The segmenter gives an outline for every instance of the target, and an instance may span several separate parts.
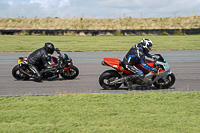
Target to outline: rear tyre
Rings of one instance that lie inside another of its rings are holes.
[[[100,75],[99,80],[99,82],[100,86],[106,90],[113,90],[118,89],[121,85],[123,83],[110,84],[110,82],[111,82],[120,78],[121,78],[121,76],[117,71],[111,70],[109,70],[104,72]]]
[[[75,79],[79,74],[79,70],[76,66],[72,66],[67,70],[63,70],[63,74],[62,72],[61,75],[64,79]]]
[[[20,80],[29,80],[30,77],[27,75],[20,72],[20,70],[19,65],[16,65],[12,70],[12,74],[15,79]],[[23,68],[24,71],[26,71],[26,68]]]
[[[171,87],[175,82],[175,75],[172,73],[168,75],[167,78],[167,83],[164,82],[163,79],[160,79],[154,83],[154,86],[159,89],[167,89]]]
[[[19,65],[16,65],[12,70],[12,74],[14,78],[18,80],[22,80],[23,78],[23,74],[21,73],[19,69]]]

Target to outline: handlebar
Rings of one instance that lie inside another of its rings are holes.
[[[57,48],[55,48],[55,50],[59,56],[60,57],[62,58],[63,57],[59,49]]]
[[[58,59],[58,63],[57,68],[61,68],[62,66],[61,67],[62,61],[62,59],[63,57],[59,49],[57,48],[55,48],[56,53],[57,53],[59,58]]]
[[[62,67],[63,61],[63,59],[66,58],[67,55],[67,59],[70,57],[66,54],[62,55],[59,49],[57,48],[55,48],[56,53],[57,52],[58,56],[57,60],[58,58],[58,63],[57,67],[60,68],[64,68]],[[70,60],[71,60],[71,59],[70,58]]]
[[[57,48],[55,48],[55,50],[56,52],[61,51]]]
[[[152,59],[156,61],[161,57],[159,55],[155,54],[156,55],[152,55]],[[158,58],[158,56],[159,56],[159,57]]]

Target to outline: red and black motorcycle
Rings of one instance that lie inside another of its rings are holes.
[[[38,68],[42,76],[42,79],[52,79],[59,78],[59,74],[60,75],[65,79],[75,79],[79,74],[79,69],[75,66],[73,65],[72,60],[67,54],[64,54],[64,57],[61,53],[59,49],[59,51],[56,51],[58,55],[58,57],[55,57],[51,55],[49,55],[47,59],[49,64],[52,65],[57,66],[51,69],[44,69],[43,66],[38,66]],[[12,70],[12,74],[15,79],[20,80],[29,80],[30,78],[34,78],[35,76],[34,72],[30,69],[31,67],[29,66],[27,57],[19,57],[18,64]]]
[[[155,72],[144,69],[143,69],[141,64],[137,64],[136,67],[143,71],[143,72],[145,75],[143,79],[138,78],[134,80],[131,81],[131,85],[135,85],[133,84],[139,85],[152,86],[152,83],[156,88],[160,89],[164,89],[169,88],[175,83],[175,76],[170,69],[170,67],[166,60],[159,54],[155,54],[154,57],[155,55],[156,60],[153,61],[146,59],[146,63],[153,68],[157,67],[159,69],[158,70],[155,74]],[[128,76],[135,74],[126,69],[123,62],[116,58],[104,58],[103,62],[102,60],[102,65],[107,66],[109,66],[115,69],[116,70],[108,70],[102,73],[99,78],[99,83],[101,86],[103,88],[107,90],[118,89],[123,83],[126,87],[126,82],[125,77]]]

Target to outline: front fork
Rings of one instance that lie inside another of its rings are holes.
[[[152,83],[156,82],[161,79],[165,82],[162,83],[167,84],[169,83],[167,82],[169,82],[167,78],[169,74],[170,75],[172,72],[173,71],[169,71],[167,72],[161,73],[157,73],[157,77],[152,81]]]
[[[169,81],[167,80],[168,74],[169,76],[172,72],[173,71],[169,71],[166,75],[162,77],[162,80],[166,83],[164,84],[168,84]]]

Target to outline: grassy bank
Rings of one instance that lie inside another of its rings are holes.
[[[200,131],[199,124],[200,126],[200,93],[168,93],[150,92],[152,93],[116,94],[104,94],[68,95],[40,97],[32,97],[28,96],[20,97],[0,97],[0,133],[11,132],[19,133],[26,132],[83,132],[88,133],[101,132],[130,133],[134,132],[163,133],[179,133],[183,132],[192,133],[199,133]]]
[[[0,52],[30,52],[43,46],[45,42],[50,42],[54,43],[56,47],[60,48],[63,51],[125,51],[129,50],[130,47],[140,42],[142,38],[147,38],[151,39],[154,43],[153,49],[151,50],[200,50],[200,35],[186,35],[184,36],[0,36]]]
[[[143,29],[183,29],[200,28],[200,16],[188,16],[186,17],[181,17],[159,18],[140,18],[142,19],[134,18],[129,18],[107,19],[101,19],[79,18],[67,18],[63,19],[57,18],[0,18],[0,29],[23,29],[21,30],[30,29],[53,29],[74,30],[114,30],[118,29],[122,30]]]

